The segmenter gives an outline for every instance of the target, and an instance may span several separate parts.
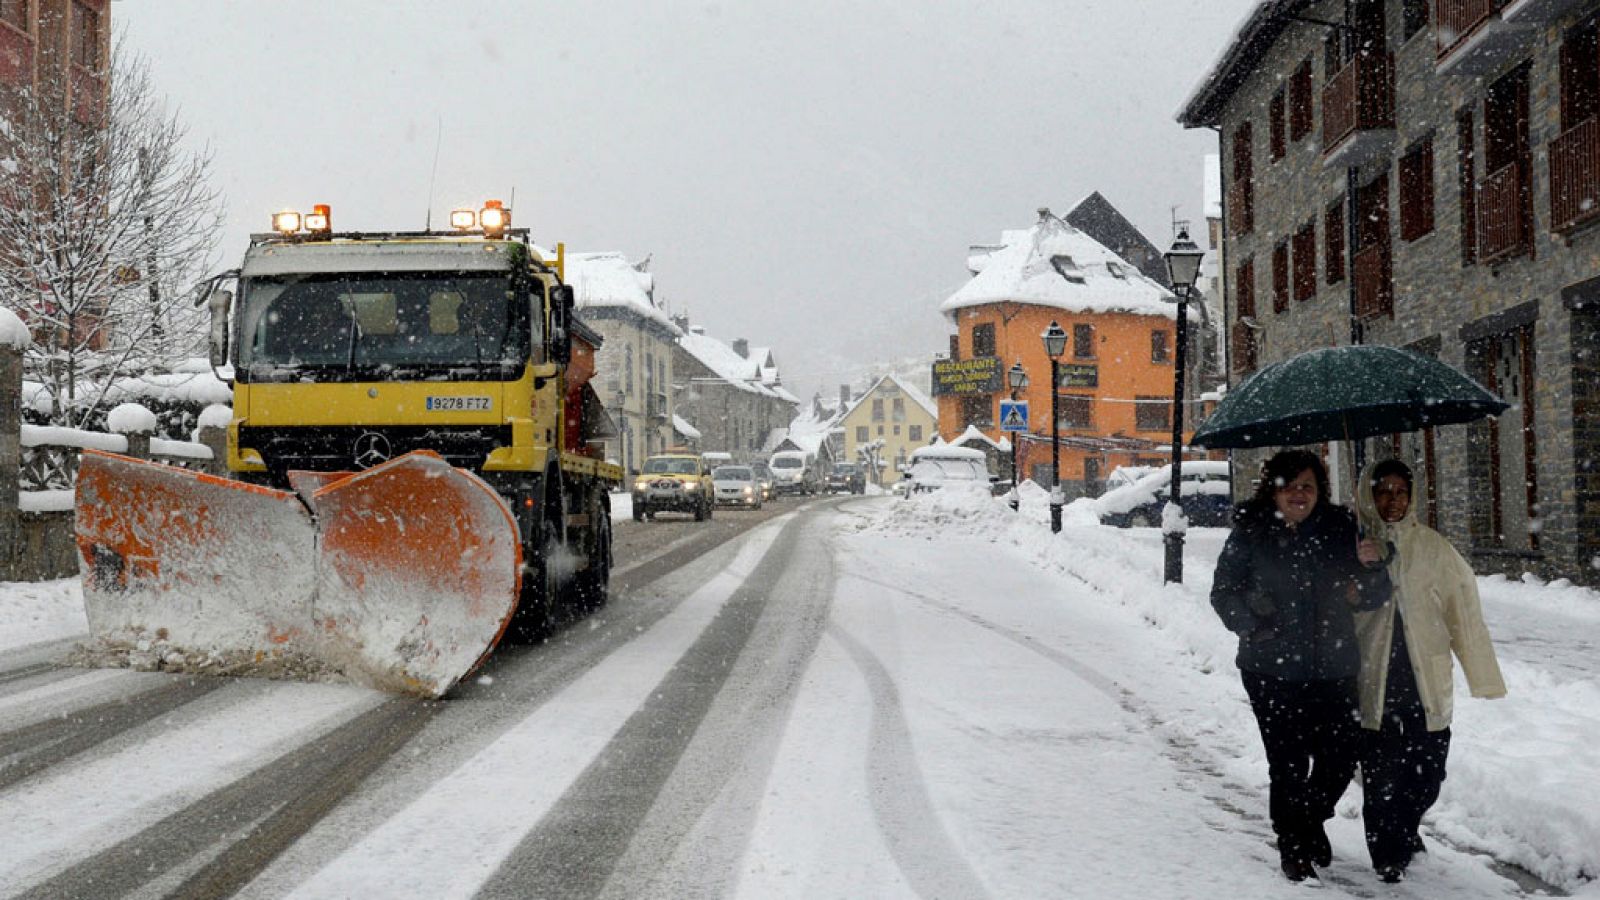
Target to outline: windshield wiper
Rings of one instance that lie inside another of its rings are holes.
[[[349,309],[351,328],[351,335],[348,350],[347,371],[353,371],[357,347],[362,334],[359,319],[352,304]]]

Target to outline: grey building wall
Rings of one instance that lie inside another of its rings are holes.
[[[596,374],[592,382],[600,398],[617,425],[619,436],[606,442],[606,457],[618,461],[629,472],[637,470],[648,455],[662,452],[675,442],[671,422],[673,411],[672,393],[675,333],[662,324],[641,315],[626,306],[584,306],[577,313],[584,322],[600,332],[604,340],[596,356]]]
[[[795,406],[787,401],[731,383],[706,366],[680,346],[674,346],[674,386],[677,413],[702,433],[701,451],[726,451],[741,461],[751,461],[758,457],[763,444],[773,429],[787,427],[794,418]]]
[[[1433,24],[1403,41],[1400,0],[1385,2],[1387,42],[1395,57],[1395,127],[1391,149],[1355,171],[1356,184],[1382,179],[1387,186],[1394,294],[1393,314],[1362,322],[1364,342],[1417,347],[1487,382],[1491,377],[1480,349],[1531,324],[1534,376],[1523,392],[1532,406],[1535,499],[1526,516],[1518,512],[1527,490],[1516,455],[1524,434],[1521,404],[1499,419],[1499,439],[1513,457],[1497,498],[1489,493],[1489,423],[1438,428],[1435,435],[1437,525],[1480,571],[1531,571],[1593,584],[1600,580],[1594,563],[1600,553],[1600,443],[1596,308],[1600,292],[1588,283],[1600,273],[1600,228],[1588,227],[1565,236],[1551,232],[1549,144],[1560,133],[1560,61],[1562,33],[1595,7],[1588,3],[1559,21],[1529,32],[1479,74],[1439,72]],[[1247,257],[1254,260],[1256,321],[1260,326],[1259,366],[1303,351],[1351,341],[1351,242],[1345,241],[1346,274],[1341,284],[1327,284],[1324,210],[1346,200],[1346,169],[1322,165],[1322,91],[1328,80],[1323,28],[1297,23],[1285,28],[1222,108],[1219,122],[1225,188],[1233,188],[1233,137],[1239,121],[1253,122],[1254,232],[1226,235],[1228,325],[1237,322],[1238,268]],[[1534,252],[1493,266],[1463,262],[1461,192],[1457,175],[1457,112],[1473,111],[1476,181],[1484,178],[1484,99],[1490,84],[1523,64],[1529,65]],[[1319,287],[1315,297],[1276,314],[1272,307],[1272,249],[1315,216]],[[1311,137],[1289,145],[1285,159],[1270,160],[1268,110],[1271,97],[1307,57],[1315,75],[1315,124]],[[1434,229],[1409,243],[1400,238],[1398,161],[1409,148],[1431,136],[1433,148]],[[1302,15],[1328,20],[1344,18],[1343,2],[1309,4]],[[1488,512],[1497,500],[1508,511],[1503,540],[1487,532]],[[1259,454],[1242,454],[1238,490],[1246,490]],[[1401,453],[1418,457],[1425,453],[1422,435],[1404,438]],[[1369,442],[1369,453],[1392,452],[1386,440]]]

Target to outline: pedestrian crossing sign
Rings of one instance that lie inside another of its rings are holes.
[[[1000,427],[1002,432],[1027,432],[1029,428],[1029,406],[1027,401],[1000,401]]]

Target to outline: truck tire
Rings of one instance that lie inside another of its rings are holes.
[[[633,510],[632,515],[632,519],[636,522],[641,522],[645,520],[646,510],[641,506],[636,505]]]
[[[707,503],[696,504],[694,511],[694,520],[698,522],[705,521],[710,515]]]
[[[588,567],[575,577],[575,596],[579,609],[586,612],[593,612],[603,607],[609,601],[609,582],[612,558],[612,529],[609,516],[602,507],[601,511],[600,530],[593,545],[593,555],[588,562]]]

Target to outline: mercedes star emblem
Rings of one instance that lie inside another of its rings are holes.
[[[381,434],[374,432],[365,432],[356,439],[354,446],[354,462],[358,469],[366,469],[390,460],[392,451],[389,441]]]

